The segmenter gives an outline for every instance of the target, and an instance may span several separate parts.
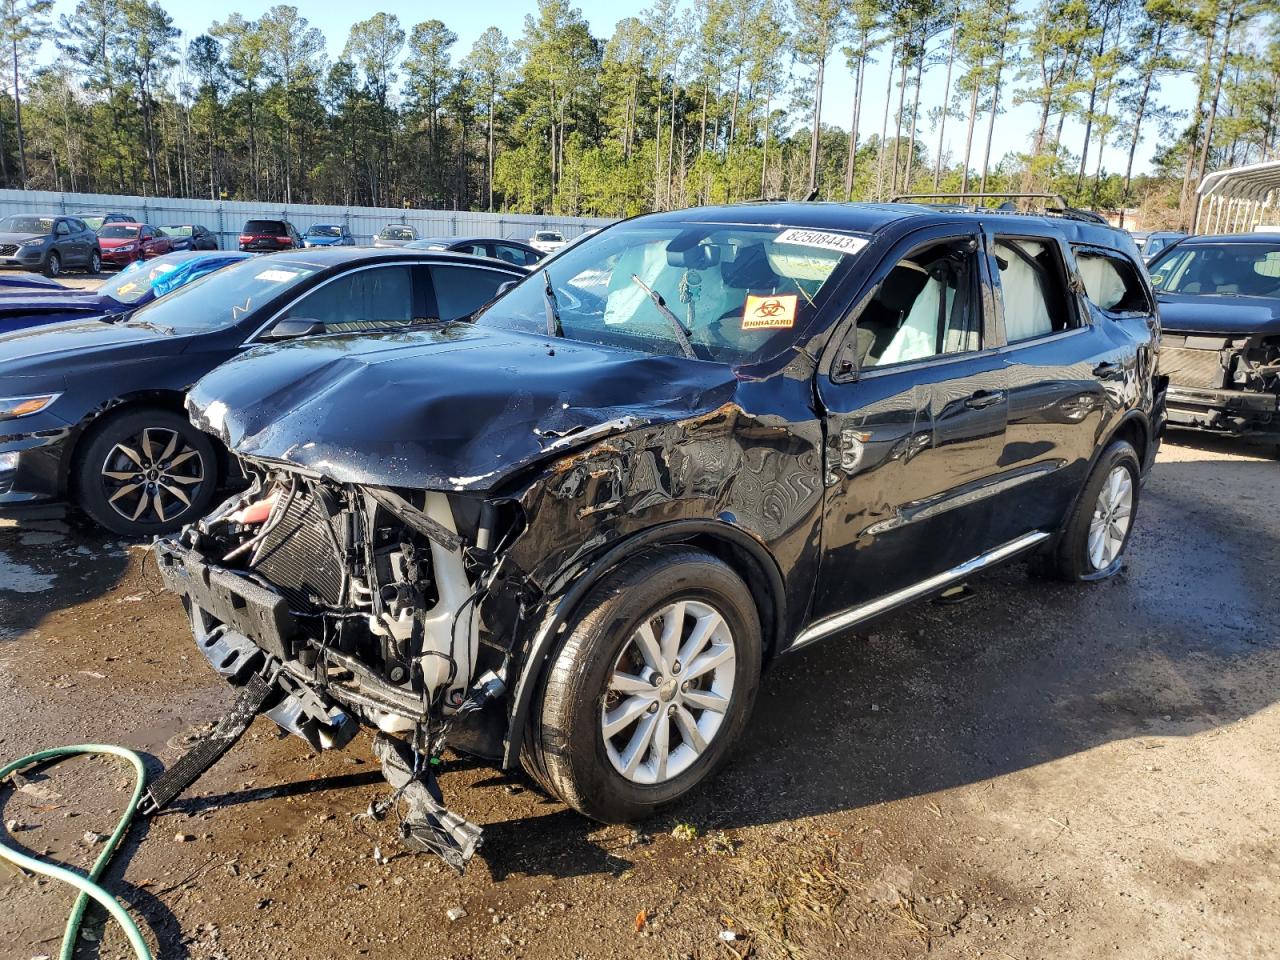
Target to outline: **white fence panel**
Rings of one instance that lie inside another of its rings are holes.
[[[5,189],[0,190],[0,216],[18,213],[57,213],[81,215],[93,212],[114,212],[129,215],[140,221],[157,225],[188,223],[202,224],[217,234],[222,249],[235,249],[239,232],[247,220],[257,218],[289,220],[302,232],[315,223],[345,224],[359,244],[370,244],[375,234],[389,223],[412,225],[422,237],[481,236],[527,239],[538,229],[557,230],[570,240],[590,228],[613,222],[609,219],[523,215],[460,211],[222,201],[187,198],[146,197]]]

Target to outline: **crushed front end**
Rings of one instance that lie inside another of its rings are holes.
[[[1160,372],[1169,377],[1167,408],[1169,426],[1223,433],[1263,442],[1280,442],[1280,336],[1261,333],[1234,334],[1167,331],[1163,333],[1160,360]]]
[[[409,844],[437,852],[460,869],[479,843],[479,829],[444,809],[432,770],[446,742],[487,757],[500,750],[505,649],[482,626],[479,606],[499,573],[495,547],[516,531],[516,508],[465,496],[346,484],[247,461],[252,487],[175,537],[156,543],[157,561],[167,586],[183,598],[198,646],[215,670],[238,687],[260,676],[274,687],[267,713],[278,724],[320,750],[344,746],[363,723],[379,731],[375,748],[389,780],[412,809],[402,831]]]

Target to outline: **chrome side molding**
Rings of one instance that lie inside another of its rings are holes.
[[[787,650],[792,651],[831,634],[845,629],[953,583],[1029,549],[1049,538],[1052,534],[1042,531],[1037,531],[1024,535],[929,578],[812,624],[799,634]]]

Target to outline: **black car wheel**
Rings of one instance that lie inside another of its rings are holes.
[[[665,546],[643,552],[603,578],[586,596],[563,645],[553,658],[526,737],[523,762],[540,785],[585,815],[607,823],[642,819],[681,797],[703,780],[722,762],[748,720],[758,684],[761,665],[761,628],[748,586],[724,562],[699,549]]]
[[[1126,441],[1117,440],[1110,443],[1099,458],[1059,539],[1054,556],[1050,559],[1050,572],[1065,580],[1081,582],[1101,580],[1116,575],[1123,567],[1124,553],[1130,538],[1139,501],[1141,465],[1134,447]]]
[[[62,262],[60,254],[56,250],[50,252],[46,259],[43,270],[44,275],[51,278],[55,278],[61,274]]]
[[[102,526],[120,535],[143,537],[171,532],[206,512],[216,492],[217,462],[212,441],[182,417],[169,411],[151,408],[126,412],[110,418],[97,428],[78,459],[75,493],[79,506]]]
[[[100,252],[95,249],[91,254],[89,259],[88,272],[95,275],[100,273],[102,264]]]

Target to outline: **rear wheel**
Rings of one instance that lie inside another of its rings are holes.
[[[216,492],[217,470],[213,442],[181,416],[167,410],[148,408],[122,413],[103,423],[88,441],[80,457],[76,474],[75,495],[79,506],[104,528],[125,536],[144,537],[168,533],[205,514]]]
[[[554,657],[526,739],[524,759],[536,781],[583,814],[608,823],[640,819],[685,795],[721,763],[747,722],[758,684],[761,662],[761,630],[749,588],[725,563],[699,549],[667,547],[646,551],[605,577],[586,597],[562,648]]]
[[[1111,577],[1122,569],[1124,551],[1128,545],[1139,500],[1141,468],[1137,454],[1132,445],[1122,440],[1115,440],[1106,448],[1096,464],[1061,536],[1051,563],[1052,572],[1064,579],[1072,581],[1093,581]]]
[[[60,276],[62,268],[62,262],[60,254],[56,250],[50,252],[45,262],[43,271],[46,276],[52,278]]]

